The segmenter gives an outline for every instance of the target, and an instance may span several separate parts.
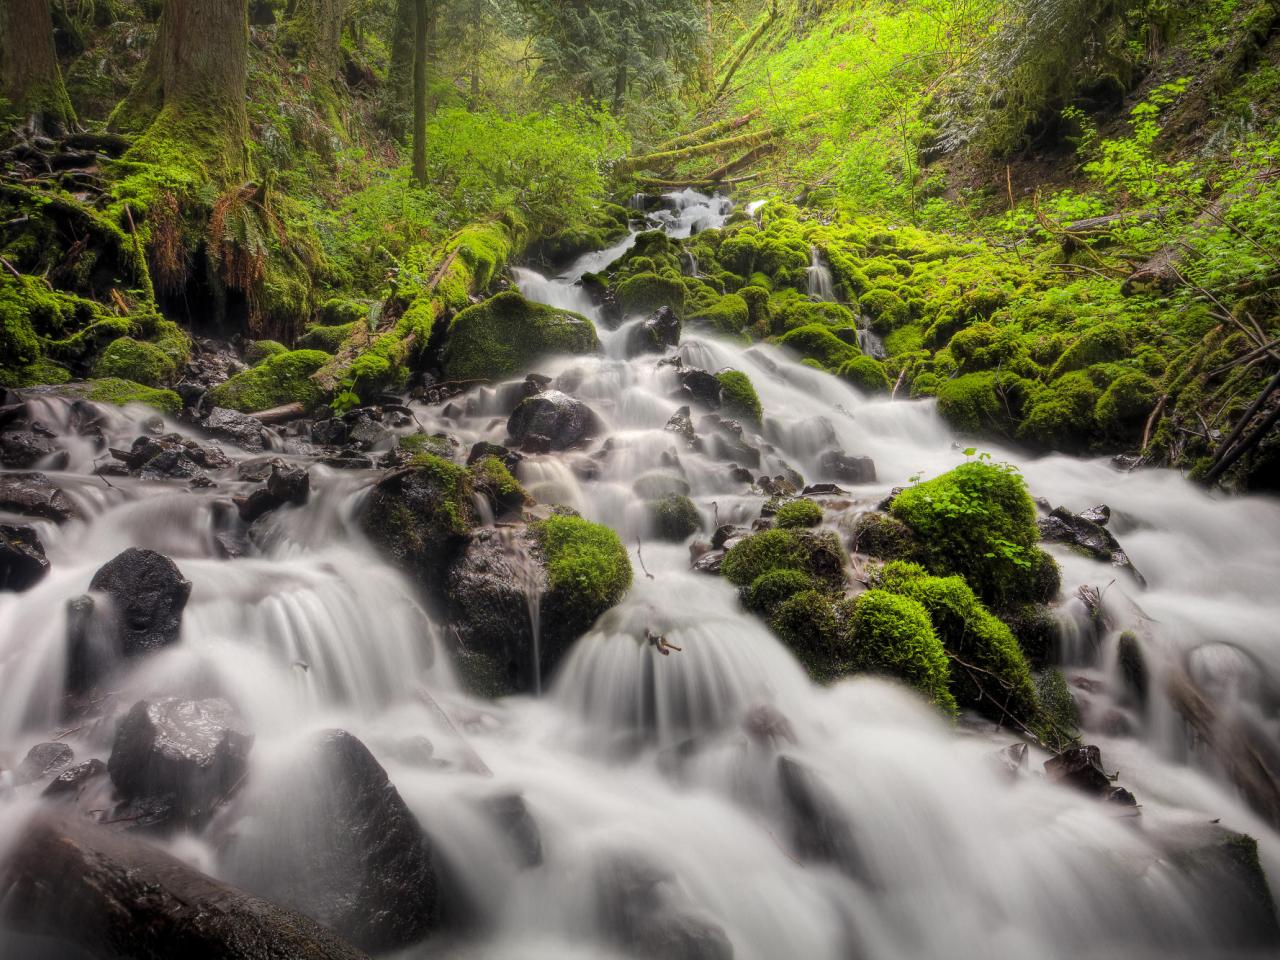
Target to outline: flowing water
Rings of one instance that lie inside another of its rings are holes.
[[[1143,712],[1109,698],[1117,630],[1136,623],[1171,665],[1189,652],[1220,705],[1274,727],[1280,676],[1280,506],[1274,500],[1214,498],[1168,471],[1121,472],[1106,462],[992,451],[1021,468],[1034,494],[1077,511],[1105,501],[1115,512],[1112,527],[1150,585],[1145,591],[1110,567],[1058,549],[1068,599],[1079,583],[1102,587],[1116,627],[1095,638],[1080,600],[1061,602],[1066,670],[1093,690],[1087,717],[1125,710],[1127,732],[1103,725],[1087,735],[1142,803],[1140,817],[1043,780],[1039,755],[1013,783],[990,759],[1015,737],[976,719],[951,726],[903,688],[866,677],[818,688],[724,580],[690,570],[688,547],[655,541],[632,482],[649,472],[680,475],[705,523],[751,523],[761,503],[721,462],[681,448],[664,426],[679,406],[672,367],[624,356],[630,318],[615,332],[600,324],[601,354],[551,361],[539,368],[601,416],[612,448],[585,482],[576,468],[588,452],[527,457],[518,476],[540,503],[564,503],[617,530],[632,554],[636,582],[624,600],[581,638],[539,696],[480,702],[459,690],[441,637],[446,626],[364,539],[355,520],[373,476],[312,465],[312,501],[269,514],[246,558],[221,560],[212,532],[234,480],[205,491],[92,476],[93,451],[74,447],[66,470],[50,471],[89,519],[40,527],[53,572],[25,594],[0,593],[0,759],[17,760],[31,744],[60,733],[82,759],[110,751],[112,720],[68,731],[59,726],[66,600],[83,592],[96,569],[129,545],[169,554],[194,586],[178,644],[142,662],[109,694],[120,711],[147,694],[226,696],[257,736],[237,818],[172,847],[203,869],[251,888],[270,889],[271,874],[307,836],[307,806],[325,787],[290,774],[309,733],[341,725],[368,744],[434,842],[474,920],[461,933],[405,951],[404,956],[529,960],[625,956],[601,899],[623,864],[644,863],[661,877],[654,904],[689,929],[721,928],[738,960],[969,958],[1224,958],[1246,956],[1239,903],[1214,883],[1170,865],[1169,846],[1212,821],[1256,836],[1273,882],[1280,880],[1280,837],[1242,802],[1211,751],[1191,743],[1175,711],[1158,695]],[[767,345],[742,347],[687,329],[678,351],[686,366],[747,371],[765,407],[760,474],[792,467],[819,482],[821,453],[835,448],[875,458],[879,481],[850,491],[845,521],[914,475],[935,476],[965,459],[931,404],[871,398]],[[419,422],[463,441],[502,440],[513,388],[480,388],[445,407],[413,405]],[[513,791],[522,795],[541,833],[544,863],[522,866],[480,804]],[[526,296],[600,317],[574,280],[625,252],[632,237],[553,278],[516,270]],[[730,202],[689,192],[671,197],[657,221],[677,237],[723,222]],[[109,413],[110,445],[127,446],[155,417],[136,410]],[[806,835],[821,820],[838,839],[826,857],[803,856]],[[29,800],[20,788],[0,810],[0,835],[12,831]],[[67,434],[67,405],[47,399],[40,419]],[[664,654],[645,638],[658,634],[681,649]],[[308,460],[280,438],[285,458]]]

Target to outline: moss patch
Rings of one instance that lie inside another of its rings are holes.
[[[444,354],[445,373],[450,380],[496,380],[526,372],[539,360],[554,354],[589,354],[599,349],[599,343],[593,323],[582,315],[527,301],[516,291],[507,291],[461,312],[452,322]]]
[[[253,412],[297,402],[310,409],[322,400],[322,392],[310,377],[332,359],[327,353],[311,350],[297,350],[271,356],[256,367],[238,374],[210,391],[211,400],[217,405],[245,412]]]
[[[763,408],[760,400],[750,379],[746,374],[736,370],[726,370],[715,375],[721,386],[721,397],[723,410],[732,416],[743,419],[758,426],[762,421]]]
[[[614,531],[576,516],[556,515],[534,524],[530,527],[545,558],[549,589],[542,600],[543,636],[551,642],[566,646],[588,629],[601,614],[621,600],[632,582],[632,569],[627,551]]]
[[[922,691],[928,699],[947,713],[954,714],[958,708],[949,688],[951,672],[945,649],[934,630],[927,610],[916,599],[874,588],[862,594],[852,602],[849,623],[853,633],[852,666],[855,670],[889,674]]]

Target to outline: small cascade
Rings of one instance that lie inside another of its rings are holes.
[[[882,338],[868,327],[859,326],[857,330],[857,339],[859,348],[863,353],[876,359],[885,359],[886,352]]]
[[[696,255],[687,250],[682,253],[682,259],[684,266],[684,271],[685,275],[693,278],[699,278],[699,267]]]
[[[810,246],[810,265],[807,269],[808,295],[812,299],[824,302],[831,302],[835,300],[833,275],[817,246]]]

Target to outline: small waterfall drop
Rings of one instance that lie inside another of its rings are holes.
[[[808,295],[812,299],[824,302],[830,302],[835,300],[833,274],[817,246],[810,246],[810,264],[807,269]]]

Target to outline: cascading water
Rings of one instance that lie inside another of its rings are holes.
[[[1241,800],[1209,752],[1189,746],[1177,715],[1161,697],[1130,717],[1128,732],[1089,731],[1142,803],[1140,817],[1025,773],[1011,780],[990,755],[1015,738],[974,721],[953,728],[902,687],[866,677],[818,688],[724,580],[691,570],[687,547],[657,541],[631,484],[649,472],[680,476],[710,530],[713,521],[751,523],[760,503],[721,461],[677,445],[665,426],[677,409],[675,370],[653,358],[625,359],[634,317],[614,331],[600,324],[601,353],[546,362],[538,371],[590,405],[605,424],[610,453],[579,472],[589,452],[527,456],[518,477],[541,503],[565,503],[643,547],[632,590],[570,652],[541,696],[475,701],[457,685],[439,636],[449,625],[420,604],[411,585],[379,556],[353,521],[372,478],[313,464],[311,502],[272,513],[244,558],[222,559],[210,519],[237,481],[208,490],[91,475],[92,451],[74,452],[64,470],[45,470],[74,500],[85,519],[38,525],[53,571],[30,591],[0,595],[0,759],[9,767],[31,744],[58,734],[80,757],[106,756],[113,724],[59,728],[66,601],[84,592],[94,571],[126,546],[150,546],[171,556],[194,586],[179,642],[123,675],[111,694],[121,710],[147,694],[225,696],[257,737],[230,838],[216,830],[172,849],[212,873],[268,894],[285,890],[326,782],[295,773],[308,734],[340,726],[367,743],[435,844],[471,920],[449,940],[405,949],[404,958],[719,957],[902,958],[1232,958],[1250,955],[1234,891],[1176,865],[1179,840],[1215,821],[1258,837],[1263,865],[1280,878],[1280,836]],[[1219,705],[1268,722],[1280,682],[1279,504],[1264,499],[1216,499],[1167,471],[1121,472],[1105,462],[992,451],[1021,468],[1033,493],[1074,510],[1108,502],[1129,555],[1151,585],[1144,591],[1109,567],[1057,548],[1067,598],[1079,583],[1105,588],[1107,608],[1138,617],[1170,655],[1192,651]],[[741,346],[687,330],[677,352],[686,366],[748,372],[767,412],[753,443],[762,450],[761,474],[796,468],[811,482],[823,480],[822,453],[836,448],[874,458],[880,482],[852,488],[850,518],[914,474],[937,475],[964,458],[930,403],[873,399],[767,345]],[[445,407],[413,405],[420,423],[469,443],[502,440],[512,390],[480,387]],[[582,259],[558,278],[513,272],[527,297],[600,317],[575,280],[625,251],[626,243]],[[519,864],[482,805],[510,793],[521,795],[541,835],[540,865]],[[729,201],[684,192],[658,218],[675,237],[721,223]],[[1086,680],[1114,670],[1115,631],[1089,631],[1065,655]],[[644,944],[620,931],[633,908],[661,914],[690,939]],[[105,429],[113,446],[149,430],[154,414],[112,413]],[[21,786],[0,803],[0,839],[12,832],[31,802]],[[69,434],[63,401],[48,400],[45,423]],[[1078,599],[1062,603],[1064,624],[1086,615]],[[1100,692],[1088,715],[1120,708]]]
[[[829,302],[835,299],[833,275],[829,267],[824,260],[817,246],[810,246],[810,265],[807,269],[808,294],[811,298],[821,301]]]

